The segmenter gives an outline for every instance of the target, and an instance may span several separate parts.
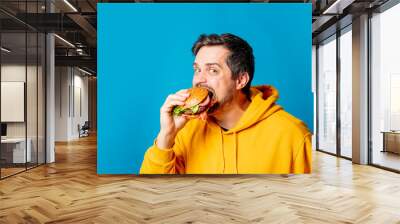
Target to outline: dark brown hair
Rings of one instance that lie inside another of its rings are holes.
[[[232,79],[237,79],[241,73],[247,72],[249,76],[249,80],[246,86],[241,90],[246,96],[250,97],[250,90],[251,82],[253,78],[254,74],[254,58],[253,51],[251,47],[246,41],[239,37],[229,33],[219,35],[217,34],[212,34],[208,35],[204,34],[200,35],[198,39],[194,44],[192,48],[192,52],[196,56],[201,47],[208,46],[216,46],[221,45],[228,49],[231,53],[227,58],[226,62],[232,73]]]

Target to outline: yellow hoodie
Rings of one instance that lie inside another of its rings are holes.
[[[174,146],[169,149],[160,149],[154,144],[146,151],[140,172],[142,174],[264,174],[311,173],[311,134],[303,122],[286,112],[280,106],[275,103],[278,98],[278,91],[271,86],[251,87],[251,97],[252,101],[234,128],[226,131],[210,120],[205,121],[198,119],[190,120],[177,134]]]

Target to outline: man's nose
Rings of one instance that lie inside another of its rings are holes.
[[[194,79],[195,85],[202,84],[200,83],[205,83],[207,80],[205,74],[203,72],[199,72],[199,73],[195,75]]]

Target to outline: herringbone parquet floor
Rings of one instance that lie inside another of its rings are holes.
[[[318,152],[314,153],[314,172],[310,175],[281,176],[277,175],[204,176],[187,176],[183,178],[175,176],[96,176],[96,137],[90,137],[82,140],[56,146],[56,163],[40,167],[0,181],[0,223],[308,223],[400,223],[400,175],[368,166],[352,165],[351,162]]]

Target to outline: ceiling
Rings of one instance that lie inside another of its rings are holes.
[[[54,32],[59,36],[55,39],[56,51],[56,65],[80,66],[96,73],[97,63],[97,2],[130,2],[135,3],[142,2],[183,2],[178,0],[174,1],[168,0],[46,0],[0,0],[0,18],[3,43],[8,43],[8,47],[14,48],[16,53],[20,50],[23,55],[25,41],[24,34],[26,29],[30,32]],[[265,0],[252,0],[248,1],[240,0],[232,0],[228,2],[252,2],[256,4],[260,2],[278,3],[312,3],[312,35],[314,44],[331,35],[336,32],[337,28],[343,27],[351,23],[352,17],[366,11],[375,9],[389,0]],[[36,47],[35,43],[30,43],[30,36],[27,51],[32,53]],[[227,1],[203,0],[201,2],[225,2]],[[199,2],[194,0],[184,2]]]
[[[313,44],[317,44],[326,39],[334,34],[338,31],[351,24],[354,17],[357,17],[362,14],[375,12],[383,5],[392,0],[322,0],[313,2],[313,15],[312,28]]]
[[[55,43],[56,65],[74,66],[78,66],[95,74],[97,66],[97,15],[97,0],[31,0],[0,0],[0,22],[2,34],[2,45],[13,50],[7,54],[2,54],[3,60],[17,61],[23,59],[25,54],[29,58],[36,57],[36,51],[40,50],[44,47],[42,43],[37,44],[36,35],[45,32],[52,32],[56,34]],[[27,38],[24,37],[27,30]]]

